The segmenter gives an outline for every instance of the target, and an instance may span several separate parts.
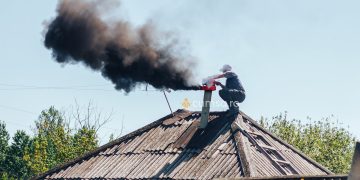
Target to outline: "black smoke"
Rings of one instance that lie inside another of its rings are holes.
[[[103,76],[114,83],[116,89],[128,92],[132,90],[138,85],[147,83],[158,89],[169,88],[175,90],[183,90],[196,89],[191,82],[193,78],[192,70],[195,64],[193,61],[185,59],[181,52],[178,52],[176,41],[172,41],[166,38],[167,36],[156,33],[153,25],[149,23],[139,27],[134,27],[128,22],[123,20],[109,21],[104,20],[104,14],[112,9],[101,1],[83,1],[61,0],[58,5],[56,17],[50,22],[45,31],[45,39],[44,43],[47,49],[51,49],[54,59],[60,63],[81,63],[95,71],[100,71]]]

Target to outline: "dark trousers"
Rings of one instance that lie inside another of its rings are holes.
[[[238,109],[238,107],[237,103],[240,103],[244,101],[246,96],[245,97],[245,92],[240,90],[235,89],[231,89],[223,88],[225,89],[221,89],[219,92],[220,97],[228,104],[230,110],[234,109]]]

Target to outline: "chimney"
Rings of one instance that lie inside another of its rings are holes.
[[[348,179],[349,180],[359,180],[360,178],[360,142],[356,142],[356,145],[353,157],[351,169]]]
[[[212,94],[213,93],[211,92],[216,90],[216,86],[212,83],[209,85],[203,85],[201,89],[202,90],[204,90],[203,107],[202,106],[201,118],[199,126],[200,129],[205,129],[208,123],[208,120],[210,112],[210,107]]]

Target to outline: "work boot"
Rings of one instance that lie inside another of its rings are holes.
[[[235,113],[239,113],[239,108],[237,107],[233,107],[229,109],[229,111]]]
[[[239,112],[239,108],[236,106],[230,106],[228,110],[227,111],[227,116],[230,117],[230,116],[237,115]]]

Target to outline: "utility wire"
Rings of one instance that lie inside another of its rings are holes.
[[[29,111],[19,108],[13,107],[2,105],[0,103],[0,108],[7,109],[19,112],[28,113],[26,114],[40,115],[40,113],[37,113]],[[0,117],[0,121],[3,121],[7,123],[19,126],[21,126],[26,127],[23,124],[15,123],[11,121],[6,120],[6,121],[1,119]],[[106,126],[101,127],[105,129],[113,130],[117,131],[121,129],[115,128],[110,127]]]
[[[13,91],[32,90],[71,90],[90,91],[105,91],[114,92],[114,89],[105,89],[93,88],[96,87],[103,87],[108,85],[89,85],[69,86],[42,86],[32,85],[12,84],[8,84],[0,83],[0,91]],[[147,84],[145,90],[134,90],[137,91],[159,91],[161,90],[153,89],[148,89],[148,85]]]
[[[0,83],[0,90],[26,90],[31,89],[29,90],[36,89],[66,89],[85,90],[100,90],[113,91],[113,89],[110,90],[106,89],[94,89],[96,88],[89,89],[89,87],[104,87],[109,86],[105,84],[99,85],[85,85],[67,86],[46,86],[30,85],[16,84],[12,84]],[[144,90],[135,90],[138,91],[160,91],[162,90],[154,89],[149,89],[149,84],[146,84]],[[2,86],[4,87],[1,87]]]
[[[83,85],[67,86],[45,86],[31,85],[15,84],[0,83],[0,86],[4,86],[17,87],[23,87],[38,88],[44,88],[48,87],[61,88],[66,88],[81,87],[98,87],[103,86],[101,87],[107,86],[106,84],[98,85]]]
[[[19,91],[26,90],[71,90],[88,91],[110,91],[108,92],[112,91],[112,92],[115,90],[103,89],[96,89],[80,88],[61,88],[55,87],[57,88],[53,87],[45,87],[41,88],[0,88],[0,90],[5,91],[17,91],[21,90]]]
[[[8,109],[12,110],[26,113],[31,114],[38,114],[36,113],[22,109],[8,106],[2,105],[0,105],[0,108]]]
[[[114,90],[103,89],[93,88],[96,87],[103,87],[108,86],[104,84],[100,85],[86,85],[68,86],[44,86],[32,85],[14,84],[10,84],[0,83],[0,90],[40,90],[44,89],[46,90],[50,89],[57,90],[93,90],[108,91],[112,91]]]
[[[8,120],[4,120],[1,118],[0,117],[0,122],[5,122],[7,124],[11,124],[12,125],[24,127],[28,128],[30,127],[23,124],[13,122]]]

